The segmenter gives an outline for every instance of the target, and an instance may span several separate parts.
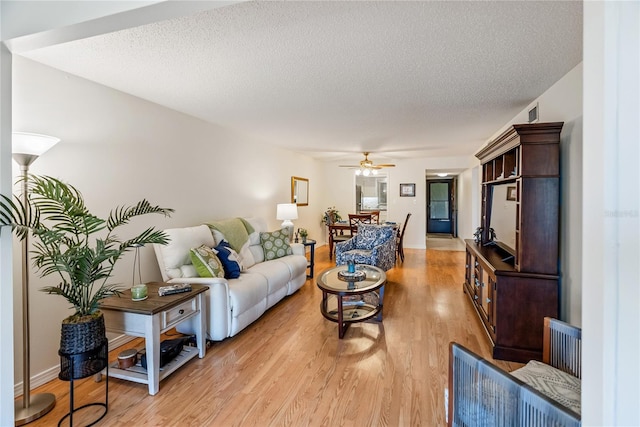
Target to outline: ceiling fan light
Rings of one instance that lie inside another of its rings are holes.
[[[362,171],[359,169],[358,168],[355,172],[356,177],[357,176],[361,175]]]
[[[375,169],[373,169],[372,172],[373,175],[377,175],[378,173],[379,172]]]
[[[362,172],[363,175],[365,176],[369,176],[370,172],[370,170],[368,169],[364,169]]]

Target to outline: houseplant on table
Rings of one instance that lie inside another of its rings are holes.
[[[126,240],[121,239],[113,232],[135,217],[148,214],[161,214],[168,217],[173,210],[152,205],[145,199],[132,206],[119,206],[111,210],[107,219],[103,219],[91,213],[86,207],[82,194],[73,186],[53,177],[29,175],[27,179],[28,197],[26,202],[1,195],[0,204],[0,231],[9,225],[21,240],[31,234],[34,239],[32,259],[41,277],[52,275],[58,276],[59,285],[43,287],[42,291],[64,297],[73,307],[74,313],[62,321],[61,353],[76,354],[91,350],[102,344],[105,336],[104,318],[99,310],[99,301],[113,295],[120,295],[122,291],[119,285],[108,283],[116,263],[126,252],[140,245],[151,243],[167,244],[168,239],[164,232],[148,228],[138,235]]]
[[[299,228],[298,231],[298,233],[301,239],[302,243],[306,243],[307,238],[308,236],[308,232],[307,230],[303,228]]]
[[[322,218],[322,222],[327,226],[331,225],[342,220],[341,216],[338,210],[334,207],[329,207],[324,213]]]

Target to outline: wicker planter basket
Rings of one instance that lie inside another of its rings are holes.
[[[93,350],[102,345],[106,337],[104,318],[101,312],[97,312],[96,315],[89,317],[87,322],[73,323],[63,322],[61,330],[60,352],[66,354],[75,354],[82,353]]]

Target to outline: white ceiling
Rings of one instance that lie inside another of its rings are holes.
[[[360,160],[362,151],[371,151],[374,163],[413,157],[471,155],[495,132],[582,60],[582,2],[541,1],[409,2],[391,1],[293,2],[271,1],[240,3],[184,17],[29,51],[22,56],[222,126],[252,135],[262,141],[323,159]]]

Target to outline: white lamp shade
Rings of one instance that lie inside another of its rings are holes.
[[[285,204],[277,204],[277,213],[276,218],[279,220],[292,220],[298,218],[297,205],[293,203],[289,203]]]
[[[12,135],[12,152],[15,154],[24,154],[36,156],[42,155],[60,141],[60,139],[55,137],[33,133],[15,132]]]

